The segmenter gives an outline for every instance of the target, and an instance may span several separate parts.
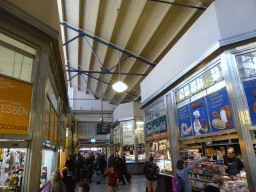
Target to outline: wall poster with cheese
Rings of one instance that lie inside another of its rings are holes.
[[[188,137],[193,136],[193,130],[192,130],[193,128],[191,124],[191,121],[189,107],[187,104],[186,106],[182,107],[177,110],[178,123],[179,127],[180,138]]]
[[[208,117],[207,108],[205,100],[205,98],[202,98],[190,104],[190,108],[191,114],[192,124],[194,132],[194,136],[195,134],[196,136],[205,134],[210,133],[210,130]]]
[[[227,130],[234,129],[234,125],[232,116],[229,102],[228,95],[226,88],[224,88],[220,90],[211,94],[206,97],[210,119],[211,126],[212,130],[212,132],[217,132]]]
[[[245,90],[245,94],[246,96],[249,109],[252,123],[252,125],[256,125],[256,80],[253,80],[249,81],[243,82],[244,90]]]

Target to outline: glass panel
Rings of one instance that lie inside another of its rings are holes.
[[[256,66],[256,51],[252,52],[241,55],[236,56],[237,61],[238,65],[238,68],[240,72],[241,77],[244,78],[248,78],[256,75],[256,70],[255,72]]]
[[[0,186],[3,188],[1,189],[6,188],[6,190],[13,189],[16,191],[20,191],[21,189],[22,182],[24,169],[25,162],[24,162],[27,150],[28,149],[16,148],[1,148],[0,151]]]
[[[0,33],[0,73],[9,76],[19,79],[24,81],[31,82],[32,70],[33,65],[36,52],[36,50],[28,46],[9,37]]]
[[[50,182],[51,173],[52,175],[53,169],[52,171],[54,160],[54,151],[50,149],[43,149],[42,154],[42,159],[41,170],[40,187],[41,189],[49,180]]]

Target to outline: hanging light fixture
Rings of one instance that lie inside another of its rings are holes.
[[[121,81],[120,80],[120,58],[119,43],[119,15],[120,1],[119,2],[119,8],[117,10],[117,20],[118,28],[117,26],[118,30],[118,40],[117,38],[118,42],[118,50],[119,62],[118,60],[119,64],[119,81],[117,83],[113,84],[112,88],[116,91],[118,92],[122,92],[126,90],[127,89],[127,85],[125,84]]]

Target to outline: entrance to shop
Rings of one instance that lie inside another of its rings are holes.
[[[87,158],[87,157],[91,151],[92,153],[93,151],[93,155],[100,155],[101,152],[105,152],[104,153],[106,157],[107,152],[107,148],[105,147],[81,147],[83,148],[79,148],[79,152],[83,157]]]

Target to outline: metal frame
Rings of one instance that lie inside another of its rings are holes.
[[[132,53],[127,51],[128,50],[124,50],[117,47],[119,46],[113,45],[115,44],[108,43],[104,41],[99,38],[94,36],[94,37],[85,32],[80,29],[77,29],[64,22],[60,22],[60,24],[70,29],[79,33],[79,35],[75,37],[75,39],[81,36],[84,37],[86,36],[98,42],[110,47],[123,53],[130,57],[132,57],[145,63],[153,67],[157,66],[155,65],[157,64],[152,63],[145,59]],[[74,38],[72,39],[67,42],[62,45],[64,45],[68,44],[72,40],[74,40]]]
[[[177,6],[181,6],[185,7],[198,9],[201,10],[206,10],[206,8],[199,7],[188,5],[176,3],[167,1],[157,0],[148,0],[151,1],[163,3],[170,4]]]

